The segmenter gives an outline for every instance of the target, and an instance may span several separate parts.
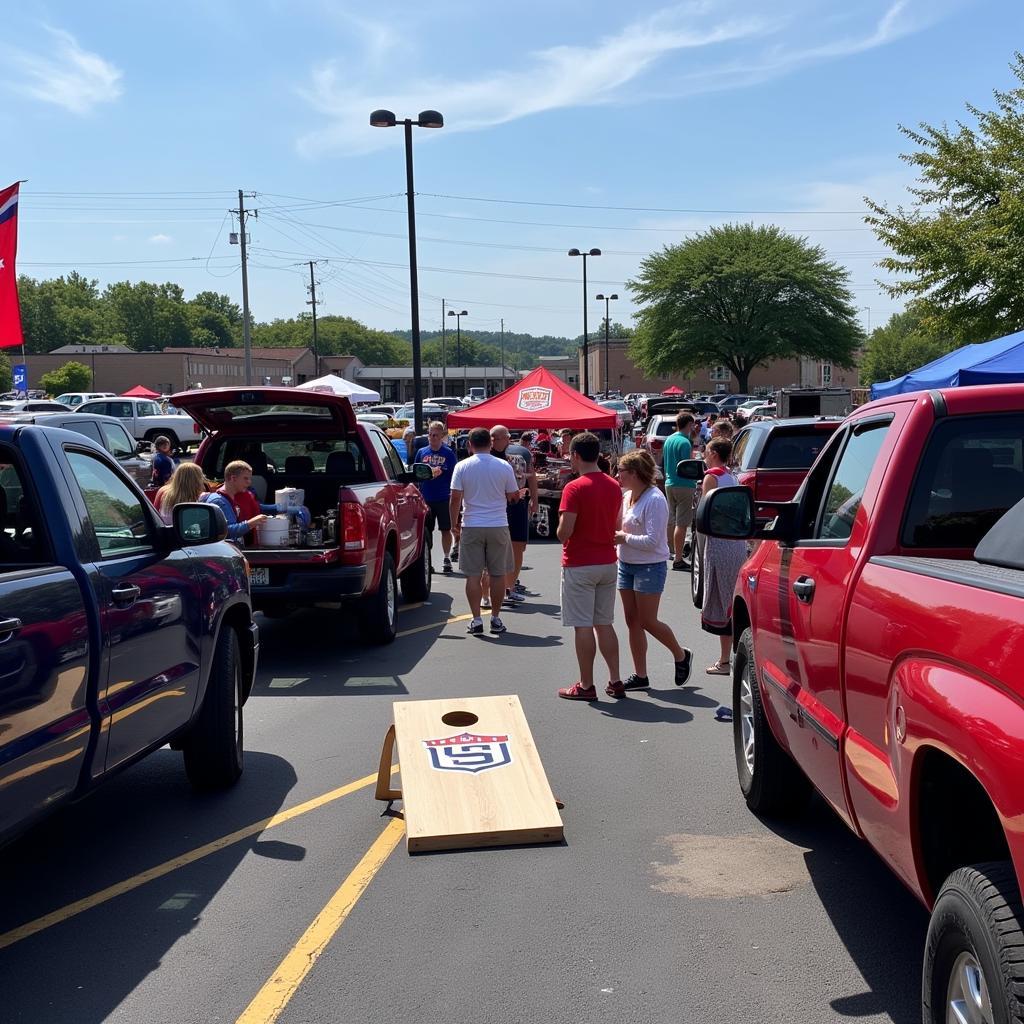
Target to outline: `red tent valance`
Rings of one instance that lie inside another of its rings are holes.
[[[614,410],[602,407],[578,392],[543,367],[538,367],[516,384],[490,399],[464,410],[449,414],[446,422],[449,427],[469,428],[479,426],[491,427],[501,424],[515,430],[567,427],[575,429],[614,429],[617,423],[617,416]]]
[[[146,386],[138,385],[123,393],[121,397],[135,397],[156,399],[160,397],[159,393],[145,387]]]

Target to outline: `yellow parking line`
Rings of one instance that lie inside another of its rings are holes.
[[[473,618],[472,614],[468,613],[452,617],[444,621],[427,624],[401,631],[397,633],[397,637],[404,637],[422,631],[433,629]]]
[[[0,949],[5,948],[178,869],[270,828],[287,822],[376,782],[378,774],[374,773],[238,830],[99,891],[0,935]],[[393,765],[392,774],[398,771],[398,765]]]
[[[361,896],[397,845],[404,833],[404,820],[395,817],[387,826],[283,960],[270,978],[238,1019],[236,1024],[274,1024],[331,939],[337,932]]]

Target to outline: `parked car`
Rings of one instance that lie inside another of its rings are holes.
[[[486,398],[486,391],[484,387],[470,387],[463,399],[465,406],[474,405],[483,402]]]
[[[66,412],[68,408],[59,402],[50,400],[14,400],[0,402],[0,414],[47,412]]]
[[[730,394],[718,399],[715,403],[719,412],[731,414],[743,404],[757,397],[757,396],[742,394]]]
[[[126,473],[142,488],[148,487],[152,478],[151,447],[150,442],[137,442],[130,437],[120,421],[112,417],[81,413],[73,413],[66,408],[63,413],[46,412],[38,413],[0,414],[0,421],[21,424],[31,423],[73,431],[89,438],[104,447]]]
[[[760,419],[774,419],[777,414],[777,406],[773,403],[760,403],[748,408],[742,408],[737,412],[745,421],[754,421]]]
[[[1024,651],[1024,385],[992,385],[900,395],[861,406],[836,429],[792,502],[779,504],[771,525],[759,525],[753,492],[743,487],[713,490],[698,509],[698,525],[704,534],[762,541],[739,574],[734,599],[734,748],[740,788],[751,810],[761,816],[797,813],[813,787],[932,912],[924,954],[922,1001],[925,1024],[965,1020],[1021,1020],[1024,852],[1024,682],[1020,670]]]
[[[621,430],[629,427],[633,420],[633,414],[625,402],[620,399],[599,400],[598,404],[602,407],[615,410],[617,418],[617,425]]]
[[[56,397],[56,401],[68,407],[73,409],[85,402],[94,399],[110,397],[116,397],[112,392],[78,392],[76,393],[64,393]]]
[[[430,404],[434,405],[441,406],[448,411],[460,411],[465,408],[464,402],[461,398],[453,397],[435,397],[429,399]]]
[[[245,562],[237,548],[224,542],[224,516],[212,505],[180,505],[172,528],[164,526],[141,492],[103,449],[78,433],[32,425],[0,424],[0,709],[0,838],[6,839],[65,802],[79,797],[113,774],[168,743],[183,752],[189,781],[199,789],[231,786],[243,770],[242,708],[253,684],[258,652],[258,630],[252,621]]]
[[[181,413],[170,415],[163,413],[157,403],[151,399],[123,397],[94,400],[80,404],[75,412],[114,416],[120,420],[131,435],[138,440],[154,441],[157,436],[166,436],[174,449],[198,443],[201,438],[201,428],[192,417]]]
[[[431,420],[438,420],[446,422],[450,409],[444,406],[424,402],[422,406],[423,423],[419,429],[424,430]],[[415,426],[415,408],[412,402],[396,410],[393,419],[400,421],[406,421],[410,424]]]
[[[284,546],[263,544],[258,536],[246,545],[254,607],[271,616],[282,616],[296,608],[334,600],[356,608],[364,635],[379,643],[390,643],[397,634],[397,586],[408,601],[425,601],[431,590],[431,562],[425,527],[428,509],[415,482],[433,478],[430,467],[422,464],[406,469],[390,440],[377,427],[358,420],[347,398],[318,392],[268,387],[196,390],[174,396],[174,402],[196,419],[208,432],[194,458],[210,480],[222,480],[227,463],[242,458],[254,468],[253,487],[261,501],[273,500],[277,490],[290,487],[301,489],[316,533]]]
[[[393,417],[399,406],[385,404],[372,406],[365,410],[366,412],[385,415],[389,417]]]

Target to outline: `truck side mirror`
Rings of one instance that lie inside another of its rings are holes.
[[[706,465],[702,460],[694,459],[687,459],[678,462],[676,468],[676,474],[679,478],[688,480],[701,481],[706,474]]]
[[[175,506],[172,513],[173,528],[178,539],[183,545],[194,545],[223,541],[227,536],[227,523],[222,511],[214,504],[196,502],[198,503],[182,503]]]
[[[429,465],[422,463],[414,463],[412,467],[412,475],[415,482],[426,482],[433,479],[433,470]]]
[[[716,488],[701,499],[696,515],[696,530],[708,536],[737,540],[752,539],[757,531],[753,493],[747,486]],[[695,460],[685,460],[681,465]]]

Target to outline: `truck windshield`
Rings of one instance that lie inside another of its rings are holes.
[[[902,532],[902,543],[908,547],[943,548],[973,548],[1004,513],[1024,497],[1024,413],[951,417],[940,422],[934,429],[922,459],[912,491]]]

